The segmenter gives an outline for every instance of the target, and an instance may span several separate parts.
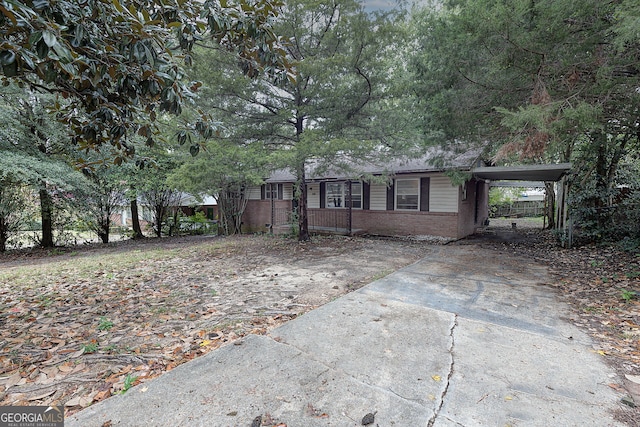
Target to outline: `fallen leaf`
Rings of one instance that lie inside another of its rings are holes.
[[[68,407],[80,406],[84,408],[90,405],[93,401],[93,397],[83,396],[78,396],[68,400],[65,404],[65,406]]]
[[[11,387],[17,385],[22,379],[22,375],[18,372],[8,378],[5,384],[5,390],[7,390]]]
[[[36,396],[32,396],[27,399],[30,401],[41,400],[55,393],[56,391],[56,389],[55,388],[47,392]]]
[[[640,376],[636,375],[632,375],[626,374],[625,377],[628,380],[636,384],[640,384]]]
[[[440,382],[441,380],[441,376],[437,375],[432,375],[432,379],[437,382]]]
[[[77,358],[83,355],[84,353],[84,349],[81,349],[77,351],[70,355],[71,358]]]

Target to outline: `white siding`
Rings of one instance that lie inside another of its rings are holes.
[[[370,189],[370,210],[386,210],[386,202],[387,186],[380,184],[371,184]]]
[[[251,186],[253,187],[249,187],[248,194],[248,199],[251,200],[260,200],[261,198],[261,187],[259,186]]]
[[[307,184],[307,208],[320,208],[320,183]]]
[[[286,200],[292,200],[293,198],[293,184],[291,183],[284,183],[283,186],[283,199]]]
[[[429,204],[429,210],[432,212],[449,212],[458,213],[458,200],[459,190],[458,186],[453,186],[449,178],[445,176],[432,176],[430,179]]]

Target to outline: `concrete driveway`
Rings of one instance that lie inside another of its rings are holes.
[[[321,426],[359,426],[367,413],[375,414],[374,427],[434,426],[618,426],[611,414],[622,397],[607,385],[618,380],[592,349],[589,337],[561,319],[568,309],[557,300],[546,269],[505,254],[494,254],[470,245],[434,246],[430,256],[273,330],[269,336],[250,336],[181,366],[156,379],[90,407],[66,420],[66,426],[283,426],[294,427]]]

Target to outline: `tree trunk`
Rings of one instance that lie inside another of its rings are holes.
[[[50,196],[45,188],[39,190],[41,213],[42,232],[41,247],[50,248],[54,247],[53,232],[53,204]]]
[[[132,221],[133,235],[133,239],[141,239],[145,237],[141,229],[138,210],[137,199],[133,198],[130,202]]]
[[[6,244],[8,237],[8,228],[4,217],[0,217],[0,252],[5,252],[6,250]]]
[[[310,237],[308,225],[307,198],[306,178],[304,161],[298,169],[298,214],[299,232],[298,241],[309,241]]]
[[[554,182],[545,182],[545,189],[547,201],[545,216],[547,217],[548,221],[548,229],[554,229],[556,225],[555,218],[555,212],[556,198],[554,188]]]
[[[158,238],[162,237],[162,221],[164,217],[164,207],[160,206],[156,206],[155,208],[156,212],[155,219],[155,231],[156,235]]]
[[[169,227],[169,236],[172,236],[176,234],[176,231],[179,231],[178,221],[180,209],[179,207],[174,207],[172,219],[172,222]]]
[[[103,244],[105,244],[109,243],[109,231],[107,230],[99,233],[98,233],[101,240]]]

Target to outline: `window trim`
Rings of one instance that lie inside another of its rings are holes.
[[[399,178],[395,179],[394,186],[394,210],[398,211],[413,212],[420,212],[421,192],[421,179],[418,177],[414,178]],[[417,201],[415,209],[413,208],[398,208],[398,191],[399,187],[398,183],[402,181],[412,181],[417,183],[417,191],[415,195],[417,196]]]
[[[324,199],[321,205],[326,209],[348,209],[349,207],[347,203],[347,189],[348,181],[325,181],[324,184]],[[330,206],[329,199],[329,185],[333,184],[339,184],[341,189],[341,206]],[[351,209],[363,210],[363,183],[360,181],[351,181],[352,201],[353,203],[353,192],[354,184],[359,184],[360,191],[359,192],[359,207],[351,206]]]
[[[284,187],[282,183],[264,183],[261,189],[261,200],[283,200]]]

